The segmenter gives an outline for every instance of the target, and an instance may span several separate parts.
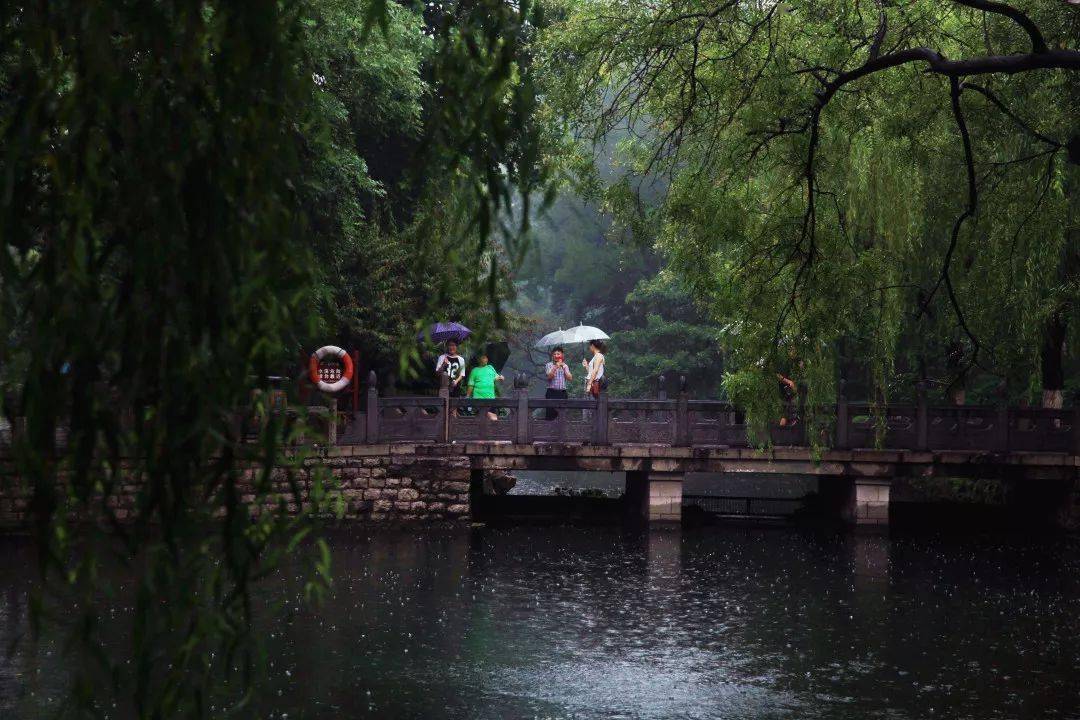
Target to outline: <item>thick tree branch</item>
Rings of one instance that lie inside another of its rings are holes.
[[[1055,69],[1080,70],[1080,51],[1058,49],[1035,53],[980,57],[961,60],[949,60],[937,51],[922,46],[886,54],[870,60],[859,67],[841,74],[826,84],[817,93],[819,104],[823,106],[844,86],[863,77],[894,67],[917,62],[927,63],[929,72],[953,78],[972,75],[1003,74],[1012,74],[1040,69]]]
[[[1033,53],[1047,53],[1048,47],[1037,25],[1023,12],[1007,4],[993,0],[952,0],[958,4],[990,13],[998,14],[1007,17],[1024,29],[1031,41]]]
[[[888,29],[887,17],[880,1],[878,3],[879,20],[877,29],[868,52],[869,59],[874,59],[880,56],[881,49]]]
[[[968,193],[967,206],[954,223],[949,244],[942,265],[940,277],[931,292],[927,295],[917,316],[921,316],[926,309],[939,288],[944,285],[959,324],[973,344],[974,349],[972,363],[976,362],[977,355],[981,345],[968,325],[953,286],[950,274],[951,261],[958,243],[960,230],[967,219],[973,217],[978,207],[978,192],[973,149],[970,134],[961,105],[962,86],[958,78],[950,78],[950,94],[952,111],[961,136],[964,154]]]

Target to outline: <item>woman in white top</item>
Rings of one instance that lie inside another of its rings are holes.
[[[586,387],[586,392],[598,399],[601,389],[607,385],[604,380],[605,372],[604,357],[603,352],[605,348],[604,343],[600,340],[591,340],[588,346],[593,354],[591,360],[583,360],[582,363],[587,370]]]

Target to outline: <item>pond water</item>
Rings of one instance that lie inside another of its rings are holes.
[[[319,610],[296,610],[264,627],[273,661],[267,716],[295,718],[957,718],[1080,717],[1080,546],[1075,538],[1015,536],[818,535],[790,530],[708,528],[638,533],[614,528],[516,527],[434,532],[367,532],[332,538],[335,588]],[[31,717],[58,681],[49,677],[61,662],[23,648],[0,662],[0,718]],[[6,644],[23,628],[30,547],[0,540],[0,639]],[[297,609],[301,590],[294,573],[287,570],[263,589],[266,597]]]

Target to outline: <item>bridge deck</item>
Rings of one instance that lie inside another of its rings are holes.
[[[393,455],[419,457],[468,457],[473,469],[524,470],[573,470],[623,472],[657,472],[762,473],[864,478],[890,478],[898,476],[957,476],[1068,479],[1080,472],[1080,456],[1062,453],[1020,451],[1001,453],[978,451],[919,451],[896,449],[815,450],[807,447],[775,447],[768,449],[709,447],[681,447],[657,444],[619,444],[597,445],[540,442],[523,444],[506,441],[431,443],[400,442],[335,446],[327,449],[330,456]]]

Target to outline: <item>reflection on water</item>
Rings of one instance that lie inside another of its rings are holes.
[[[557,487],[567,490],[601,490],[607,497],[619,497],[625,490],[625,474],[621,472],[534,471],[516,471],[513,476],[518,480],[510,495],[555,495]]]
[[[386,532],[334,538],[335,588],[323,607],[264,624],[275,665],[266,690],[274,717],[551,718],[775,718],[1076,717],[1080,699],[1080,549],[1069,539],[819,536],[787,531],[712,529],[631,534],[617,529],[517,527],[450,532]],[[7,641],[23,622],[26,547],[3,548],[1,635]],[[62,667],[55,659],[23,652],[0,667],[0,716],[9,717],[15,692],[49,692],[49,680],[30,683],[39,667]],[[265,589],[268,598],[295,609],[302,590],[293,573],[285,572]]]
[[[767,473],[687,473],[684,480],[684,495],[713,495],[782,498],[799,498],[817,490],[818,482],[813,476],[787,475]],[[555,488],[578,490],[599,489],[610,497],[619,497],[625,490],[625,473],[619,472],[572,471],[516,471],[517,484],[510,493],[516,495],[550,495],[555,493]]]

